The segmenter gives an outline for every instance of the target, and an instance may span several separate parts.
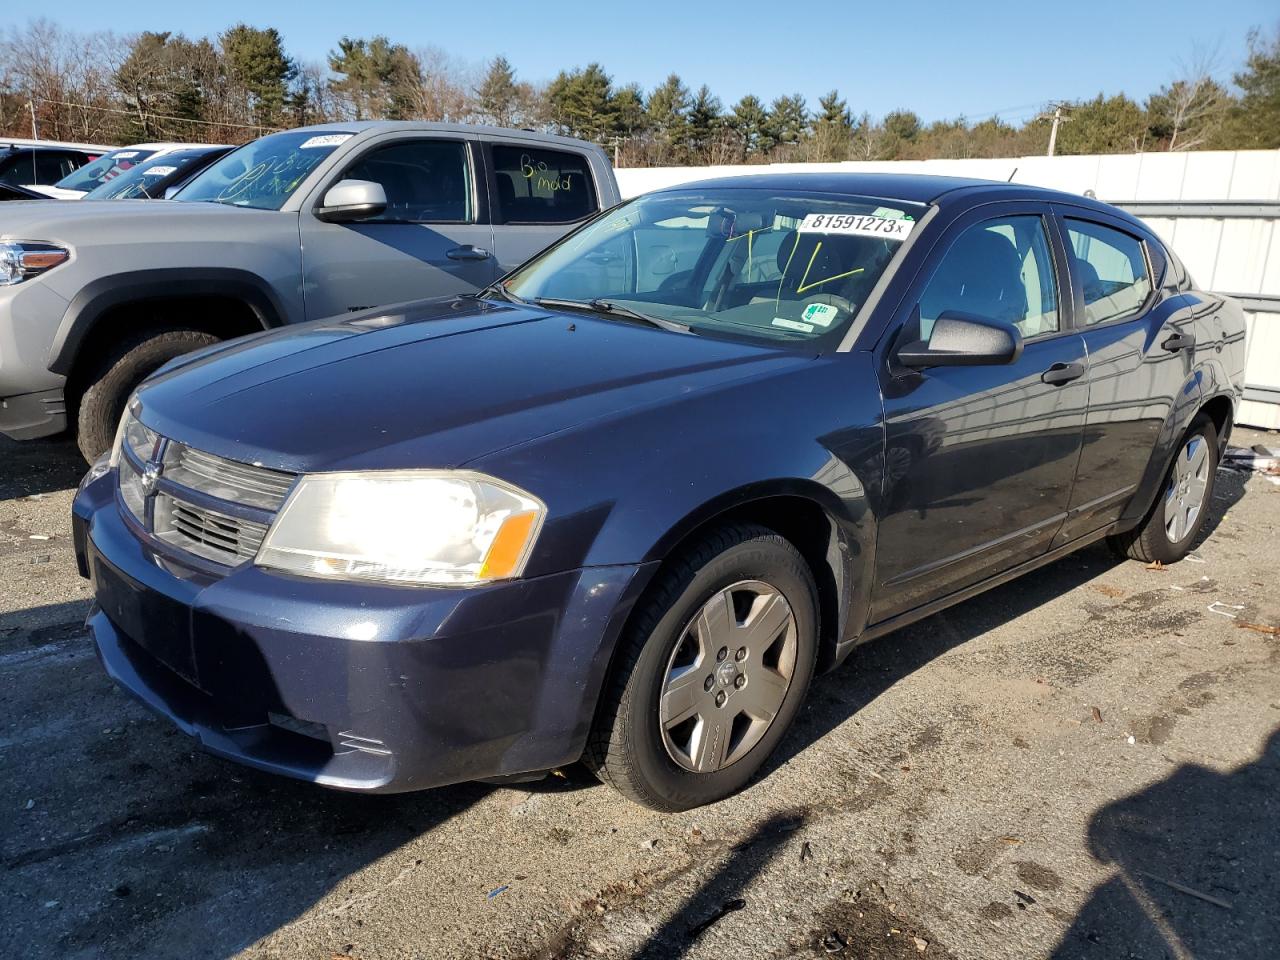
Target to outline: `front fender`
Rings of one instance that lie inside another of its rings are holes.
[[[134,271],[97,278],[84,286],[70,301],[63,315],[49,352],[48,369],[63,376],[70,372],[81,344],[92,329],[110,310],[124,304],[171,297],[230,297],[241,300],[250,307],[264,329],[279,326],[290,319],[286,309],[270,285],[260,277],[247,270],[227,268],[172,268]]]
[[[660,563],[690,535],[720,518],[758,518],[760,506],[800,500],[821,510],[831,525],[829,560],[832,577],[841,593],[838,640],[845,641],[864,627],[875,551],[877,508],[883,465],[883,432],[879,394],[867,354],[840,354],[779,373],[730,384],[654,408],[609,417],[479,459],[468,465],[537,493],[548,504],[548,519],[526,573],[530,576],[565,567]]]

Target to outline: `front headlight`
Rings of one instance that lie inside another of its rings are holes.
[[[545,506],[533,496],[493,478],[465,471],[408,470],[304,475],[296,485],[263,542],[255,562],[260,566],[307,576],[432,585],[467,585],[512,578],[521,575],[545,516]]]
[[[53,244],[25,241],[0,241],[0,286],[16,284],[46,271],[66,261],[70,255],[67,249]]]

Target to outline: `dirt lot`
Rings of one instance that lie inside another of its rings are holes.
[[[90,594],[75,572],[67,511],[81,467],[67,443],[0,443],[0,925],[7,954],[27,960],[46,958],[544,958],[604,956],[927,958],[1274,957],[1280,934],[1280,568],[1280,488],[1259,476],[1220,470],[1209,535],[1192,559],[1163,572],[1116,561],[1096,547],[861,649],[841,670],[818,681],[799,724],[761,780],[743,794],[712,808],[666,817],[631,806],[577,771],[524,788],[467,785],[393,799],[347,796],[257,774],[205,755],[105,680],[82,629]],[[1262,439],[1242,429],[1236,443]]]

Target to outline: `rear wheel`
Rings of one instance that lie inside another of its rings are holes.
[[[91,463],[111,446],[121,416],[128,398],[141,381],[170,360],[199,348],[219,342],[219,337],[197,330],[179,329],[138,333],[113,345],[84,382],[77,413],[77,443],[83,456]]]
[[[760,768],[786,732],[805,695],[813,673],[817,649],[817,602],[813,576],[795,548],[778,534],[757,526],[732,526],[710,535],[669,565],[632,619],[584,759],[602,780],[636,802],[658,810],[682,810],[719,800],[744,786]]]
[[[1185,557],[1190,551],[1205,521],[1212,496],[1219,452],[1216,428],[1209,418],[1201,414],[1191,424],[1171,465],[1160,495],[1144,522],[1132,531],[1110,538],[1113,548],[1128,557],[1149,562],[1173,563]]]

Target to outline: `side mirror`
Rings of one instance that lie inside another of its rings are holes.
[[[937,366],[961,366],[1000,365],[1012,363],[1020,357],[1024,344],[1020,333],[1013,325],[955,311],[945,311],[935,321],[928,340],[905,344],[897,350],[895,357],[901,365],[915,369]]]
[[[377,182],[349,179],[345,179],[332,186],[325,194],[321,206],[314,212],[318,220],[333,223],[355,222],[378,216],[386,210],[387,200],[383,186]]]

